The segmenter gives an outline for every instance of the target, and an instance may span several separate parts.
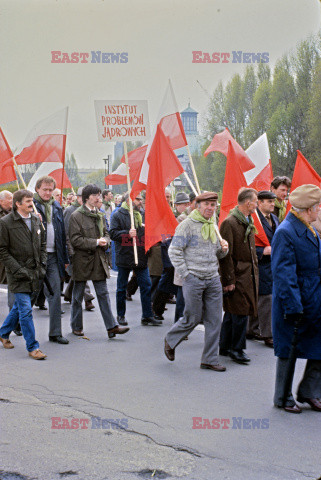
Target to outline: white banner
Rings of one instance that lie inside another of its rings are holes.
[[[98,136],[98,141],[103,142],[128,141],[145,141],[149,138],[150,134],[148,110],[148,105],[146,100],[131,101],[117,100],[95,100],[95,107]]]

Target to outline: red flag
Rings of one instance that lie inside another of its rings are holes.
[[[43,176],[47,175],[53,177],[55,180],[58,188],[60,188],[62,179],[62,172],[63,174],[63,188],[68,188],[72,189],[72,185],[65,170],[63,171],[63,164],[60,162],[44,162],[37,170],[30,180],[28,186],[29,190],[35,191],[35,186],[38,179]]]
[[[16,176],[13,163],[13,154],[2,131],[0,127],[0,184],[5,184],[17,180]]]
[[[246,153],[254,164],[256,167],[246,172],[244,176],[245,176],[248,186],[257,190],[257,191],[264,190],[269,190],[273,177],[272,167],[270,157],[269,147],[266,133],[263,133],[246,151]]]
[[[221,224],[223,220],[227,217],[231,209],[235,207],[237,203],[238,192],[241,187],[248,187],[240,164],[240,159],[239,155],[235,151],[230,140],[227,155],[227,159],[224,182],[223,189],[220,212],[219,223]]]
[[[67,125],[67,118],[68,108],[66,108],[37,123],[29,133],[23,144],[19,148],[15,156],[17,164],[27,164],[43,162],[60,162],[64,163],[64,159]]]
[[[318,174],[299,150],[297,150],[297,157],[291,185],[291,193],[298,187],[305,184],[311,184],[321,187],[321,178]],[[288,200],[287,209],[287,214],[290,209],[291,205]]]
[[[263,247],[270,246],[270,244],[259,217],[256,210],[252,215],[252,216],[257,232],[255,235],[255,245],[258,246]]]
[[[173,149],[177,149],[187,145],[187,142],[184,130],[172,87],[171,82],[169,82],[158,116],[155,129],[147,148],[146,154],[139,173],[137,175],[132,186],[131,197],[134,200],[140,191],[146,188],[148,178],[149,166],[149,156],[155,137],[158,126],[160,127],[167,141],[169,147]],[[163,160],[166,165],[167,161],[165,156]],[[181,173],[184,171],[183,168]],[[171,180],[175,178],[174,176]],[[164,188],[168,185],[166,184]]]
[[[233,149],[239,160],[239,164],[242,171],[245,172],[255,167],[255,164],[251,160],[247,154],[243,149],[236,141],[232,136],[227,128],[224,131],[219,133],[214,136],[210,145],[207,149],[204,154],[205,158],[211,151],[217,151],[223,154],[227,157],[228,154],[229,142],[231,142]]]
[[[129,173],[130,177],[130,181],[135,180],[137,174],[140,170],[147,149],[147,145],[143,146],[129,152],[128,155]],[[126,184],[127,180],[125,160],[124,154],[121,159],[121,163],[114,172],[105,177],[105,184],[109,185]]]
[[[145,250],[147,251],[153,245],[164,238],[164,236],[173,235],[178,224],[165,197],[165,188],[170,182],[184,171],[177,157],[170,146],[160,125],[158,125],[156,133],[149,155],[149,168],[148,181],[146,191],[145,216]]]

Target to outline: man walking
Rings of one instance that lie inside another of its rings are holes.
[[[224,314],[220,338],[220,354],[231,357],[233,361],[242,364],[247,364],[251,360],[244,352],[246,345],[246,329],[249,315],[257,316],[258,282],[258,265],[255,247],[255,240],[254,235],[256,230],[251,215],[257,207],[257,191],[250,188],[243,188],[239,191],[237,200],[238,204],[231,212],[229,216],[222,222],[220,230],[222,237],[227,240],[229,247],[228,255],[220,261],[220,270],[224,294],[223,303]]]
[[[96,293],[100,309],[109,338],[113,338],[118,334],[123,334],[129,331],[129,328],[121,328],[115,320],[111,310],[110,300],[106,282],[106,278],[109,278],[109,267],[105,250],[108,246],[110,242],[103,213],[98,211],[97,206],[100,197],[101,191],[95,184],[87,184],[82,191],[82,198],[83,204],[71,215],[69,225],[69,237],[71,245],[73,249],[72,261],[73,269],[72,273],[74,284],[72,295],[71,318],[71,326],[73,334],[79,336],[83,336],[82,300],[83,300],[86,282],[92,280]]]
[[[60,205],[52,195],[56,185],[55,180],[49,176],[43,176],[38,179],[35,187],[36,193],[34,196],[34,202],[36,207],[42,218],[42,223],[44,226],[46,233],[47,262],[46,277],[51,287],[53,295],[51,295],[47,286],[44,286],[44,292],[49,305],[49,315],[50,319],[49,334],[49,341],[55,342],[61,344],[69,344],[68,340],[62,336],[61,321],[61,281],[64,277],[65,273],[65,267],[69,262],[66,244],[66,240],[63,217],[63,211]]]
[[[271,185],[271,190],[276,196],[275,201],[275,205],[273,213],[277,216],[280,223],[284,220],[286,213],[286,204],[285,200],[288,194],[288,192],[291,186],[291,181],[288,177],[284,176],[277,176],[272,180]]]
[[[0,329],[0,341],[7,350],[15,347],[9,340],[9,335],[15,328],[19,319],[23,335],[26,342],[26,347],[30,357],[37,360],[45,359],[46,355],[39,350],[39,344],[35,337],[35,331],[32,314],[32,301],[35,297],[39,288],[39,283],[44,277],[46,269],[46,247],[45,236],[39,218],[32,213],[33,207],[33,193],[27,190],[19,190],[13,194],[13,211],[0,220],[0,259],[6,268],[8,287],[14,294],[15,299],[13,307]]]
[[[221,372],[227,369],[218,363],[219,334],[221,325],[222,299],[222,288],[218,271],[218,259],[227,255],[228,245],[224,239],[220,244],[215,232],[213,217],[217,203],[218,195],[214,192],[206,192],[196,197],[197,208],[178,226],[169,249],[169,256],[174,267],[183,280],[183,291],[185,302],[184,315],[175,323],[167,334],[165,340],[164,354],[171,361],[175,360],[175,349],[184,338],[189,335],[203,318],[205,330],[205,342],[201,362],[201,368]]]

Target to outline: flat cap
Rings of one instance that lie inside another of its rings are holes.
[[[196,197],[196,202],[207,201],[216,201],[218,198],[218,194],[215,192],[204,192]]]
[[[311,208],[314,205],[321,203],[321,189],[314,185],[310,184],[306,184],[298,187],[289,195],[289,200],[293,207],[305,209]]]
[[[276,198],[276,194],[270,191],[266,190],[261,190],[263,191],[258,192],[258,200],[270,199],[274,199]]]
[[[77,196],[82,196],[82,193],[83,187],[79,187],[77,191]]]
[[[174,204],[181,204],[188,203],[190,202],[189,197],[185,192],[179,192],[178,194],[177,192],[175,199]]]

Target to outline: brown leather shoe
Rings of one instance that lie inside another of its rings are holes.
[[[298,396],[297,399],[299,403],[308,403],[311,407],[313,410],[321,412],[321,400],[318,398],[303,398]]]
[[[226,371],[226,367],[223,366],[219,364],[213,364],[215,365],[207,364],[203,364],[203,362],[200,366],[201,369],[208,369],[219,372],[223,372]]]
[[[42,360],[46,358],[48,356],[42,352],[41,351],[40,349],[37,349],[29,353],[29,356],[33,358],[34,359],[38,360]]]
[[[287,407],[278,406],[278,408],[283,408],[286,412],[291,413],[298,414],[302,413],[302,411],[300,407],[296,404],[292,405],[294,406],[285,406]]]
[[[4,348],[6,349],[10,349],[14,348],[14,346],[9,339],[7,339],[0,337],[0,340],[3,345]]]
[[[175,349],[172,349],[167,342],[165,338],[164,347],[164,352],[169,361],[174,361],[175,359]]]
[[[84,336],[84,332],[82,330],[78,331],[73,330],[72,333],[77,336]]]
[[[264,338],[264,342],[266,346],[270,348],[274,348],[273,339],[271,338]]]
[[[85,301],[85,309],[88,311],[90,311],[94,309],[95,307],[90,299],[89,301]]]
[[[123,334],[127,333],[130,329],[129,327],[119,327],[119,325],[117,325],[111,329],[108,330],[108,336],[109,338],[113,338],[118,334]]]

